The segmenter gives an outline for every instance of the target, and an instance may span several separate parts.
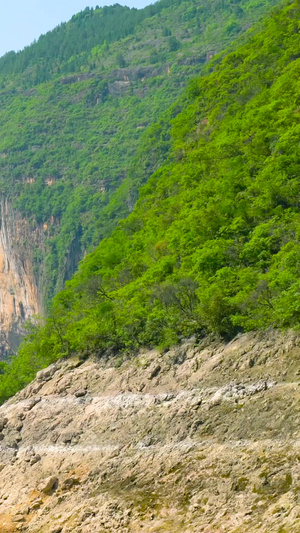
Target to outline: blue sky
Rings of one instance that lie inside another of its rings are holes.
[[[97,1],[79,0],[22,0],[6,1],[0,0],[2,4],[0,8],[0,56],[11,50],[19,50],[28,45],[42,34],[52,29],[59,24],[70,19],[72,15],[84,9],[87,5],[91,7],[107,5],[117,3],[131,7],[141,8],[153,2],[153,0],[130,0],[126,1],[118,0]]]

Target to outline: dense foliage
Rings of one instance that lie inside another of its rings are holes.
[[[78,71],[82,66],[86,67],[90,51],[97,46],[105,45],[105,49],[111,43],[118,41],[133,33],[136,27],[145,19],[161,13],[164,9],[176,6],[187,0],[161,0],[154,4],[147,6],[143,9],[129,8],[118,4],[108,7],[87,8],[74,16],[68,23],[63,23],[40,38],[30,46],[19,52],[9,52],[0,59],[0,71],[4,74],[19,74],[27,70],[31,67],[34,72],[30,76],[35,83],[41,83],[49,79],[50,75]]]
[[[241,331],[255,328],[299,326],[300,317],[299,282],[300,248],[299,146],[300,140],[300,87],[298,82],[300,71],[300,6],[296,3],[290,3],[267,19],[264,30],[249,38],[248,42],[216,63],[214,71],[190,84],[187,92],[188,106],[172,121],[172,160],[161,167],[141,190],[140,198],[132,214],[115,229],[111,237],[103,240],[97,249],[83,260],[77,273],[64,290],[55,297],[51,313],[46,323],[36,323],[21,347],[19,355],[1,382],[1,393],[5,398],[7,389],[16,387],[16,375],[24,380],[30,364],[38,365],[45,356],[47,361],[77,352],[126,349],[146,345],[167,346],[190,334],[202,335],[208,332],[229,336]]]
[[[170,105],[177,99],[189,80],[204,69],[211,54],[219,52],[274,4],[277,0],[181,0],[162,0],[142,10],[131,10],[117,5],[107,8],[83,11],[18,54],[9,54],[0,60],[0,190],[30,223],[33,235],[39,235],[38,244],[34,237],[29,244],[29,254],[34,243],[33,258],[37,282],[45,306],[71,275],[86,251],[94,248],[102,238],[110,235],[117,222],[131,211],[137,197],[138,189],[169,155],[170,119],[175,116],[184,104],[182,100],[169,111]]]

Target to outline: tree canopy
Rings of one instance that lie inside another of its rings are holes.
[[[300,218],[298,194],[299,186],[299,96],[298,71],[300,67],[299,14],[298,3],[288,2],[255,29],[231,46],[231,51],[220,55],[190,82],[185,92],[141,138],[138,148],[130,152],[135,136],[127,137],[124,129],[112,142],[108,154],[121,154],[127,142],[131,173],[119,188],[120,165],[108,200],[99,207],[99,190],[100,178],[111,173],[113,158],[106,168],[99,156],[99,138],[104,134],[98,123],[104,112],[105,128],[117,128],[116,124],[138,112],[140,101],[134,94],[122,96],[117,101],[108,95],[104,81],[85,79],[78,105],[78,79],[70,84],[61,80],[39,86],[37,94],[26,102],[16,94],[9,102],[10,110],[21,105],[29,118],[28,137],[17,135],[2,159],[3,187],[16,192],[15,205],[41,223],[54,213],[60,222],[59,238],[54,234],[50,235],[49,248],[55,244],[62,259],[74,237],[74,219],[81,241],[87,243],[91,231],[96,239],[103,238],[98,247],[82,261],[76,274],[55,297],[48,317],[32,324],[18,355],[0,378],[0,396],[3,400],[26,383],[38,368],[62,356],[85,352],[100,354],[106,350],[131,350],[143,346],[167,347],[190,335],[202,336],[208,333],[230,337],[237,332],[257,328],[298,326],[299,248],[298,238]],[[177,54],[174,66],[166,71],[163,83],[151,80],[150,87],[154,87],[151,119],[155,117],[153,105],[166,109],[172,95],[181,87],[185,66],[191,79],[190,56],[184,54],[184,38],[176,51],[170,51],[169,30],[161,33],[169,54]],[[31,148],[31,157],[27,159],[31,131],[35,131],[39,122],[41,140],[50,135],[56,146],[39,144],[40,149]],[[128,209],[123,209],[123,198],[129,199],[143,183],[138,200],[128,217],[116,224]],[[29,166],[27,176],[35,175],[34,187],[22,186],[19,173],[25,160]],[[186,29],[196,18],[185,4],[182,15]],[[45,111],[49,100],[56,102],[58,124]],[[227,37],[236,31],[231,14],[223,31]],[[51,249],[47,259],[57,277],[56,257]],[[22,116],[15,113],[15,128],[23,127]],[[30,121],[32,109],[37,113],[36,102],[41,105],[34,121]],[[96,108],[95,98],[105,102],[106,107]],[[62,154],[65,167],[58,166],[58,154]],[[60,95],[66,91],[68,98],[55,97],[55,90]],[[49,188],[44,180],[53,177],[53,184]],[[109,113],[113,108],[114,119],[110,124]],[[104,153],[106,144],[102,136],[101,145]],[[2,120],[8,109],[3,107]],[[116,139],[122,144],[115,149]],[[97,120],[92,122],[98,108]]]

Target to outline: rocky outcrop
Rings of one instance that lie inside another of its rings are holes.
[[[188,341],[162,355],[155,351],[144,351],[132,358],[60,361],[40,372],[32,384],[0,408],[0,533],[21,531],[32,533],[134,533],[138,532],[209,533],[297,532],[300,528],[300,503],[299,499],[300,391],[299,385],[300,359],[299,337],[293,333],[270,332],[243,335],[228,344]]]
[[[22,326],[27,319],[39,312],[41,306],[39,300],[37,287],[33,270],[32,258],[33,246],[33,236],[29,226],[28,222],[20,217],[17,212],[12,209],[7,199],[1,199],[0,206],[1,213],[0,238],[0,353],[3,357],[8,352],[13,352],[18,346],[22,332]]]

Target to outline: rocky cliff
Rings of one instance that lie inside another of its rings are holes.
[[[110,358],[60,361],[38,374],[34,382],[0,408],[0,533],[20,531],[35,533],[62,533],[147,532],[198,533],[295,532],[300,530],[300,512],[299,489],[300,397],[299,390],[300,358],[299,337],[293,333],[280,334],[274,331],[240,336],[228,344],[189,341],[163,354],[153,351],[145,351],[132,358]]]
[[[37,240],[38,236],[32,232],[27,221],[22,218],[11,206],[7,199],[1,199],[0,206],[1,217],[0,232],[0,353],[3,357],[7,353],[13,352],[18,346],[22,332],[22,327],[25,321],[40,310],[40,305],[37,286],[33,270],[32,254],[33,250],[33,242]]]

